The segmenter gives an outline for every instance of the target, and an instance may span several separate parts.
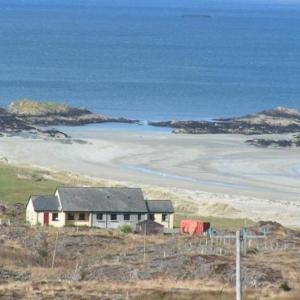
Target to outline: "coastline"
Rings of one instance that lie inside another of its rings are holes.
[[[6,157],[9,162],[23,163],[55,170],[61,170],[92,178],[110,180],[128,185],[136,185],[149,188],[154,188],[176,193],[180,197],[187,198],[198,205],[200,215],[225,216],[235,218],[245,217],[255,220],[273,220],[292,227],[300,227],[300,197],[299,176],[294,169],[300,165],[300,149],[264,149],[252,147],[244,143],[247,137],[240,135],[176,135],[164,132],[129,131],[123,130],[84,130],[80,127],[74,127],[66,132],[74,138],[89,142],[84,144],[64,144],[59,142],[18,137],[2,137],[0,141],[0,157]]]

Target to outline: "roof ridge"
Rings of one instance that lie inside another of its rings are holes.
[[[138,189],[142,190],[142,188],[138,187],[106,187],[96,186],[98,187],[92,186],[93,187],[87,186],[57,186],[56,189],[61,188],[75,188],[73,189],[78,188],[95,188],[112,189]]]
[[[172,200],[168,199],[146,199],[146,201],[168,201],[172,202]]]
[[[55,195],[51,194],[46,195],[42,194],[44,195],[40,194],[39,195],[35,194],[37,195],[29,195],[32,197],[42,197],[40,196],[45,197],[57,197]]]

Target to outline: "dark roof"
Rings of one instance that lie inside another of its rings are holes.
[[[101,212],[147,212],[147,207],[144,199],[142,190],[138,188],[108,188],[104,187],[102,188],[80,187],[58,187],[58,192],[63,211],[78,211]]]
[[[145,220],[144,220],[137,223],[136,225],[145,225],[145,223],[148,227],[148,225],[151,226],[163,227],[165,226],[161,224],[156,222],[149,219]]]
[[[147,205],[150,213],[174,213],[174,209],[171,201],[169,200],[147,200]]]
[[[35,211],[59,211],[60,209],[58,199],[54,196],[31,196],[31,198],[33,205]]]

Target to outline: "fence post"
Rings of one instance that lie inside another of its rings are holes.
[[[57,247],[58,237],[58,233],[59,235],[58,230],[56,236],[56,237],[54,250],[52,260],[51,268],[53,269],[54,267],[56,253]]]
[[[241,248],[241,240],[240,231],[237,231],[236,234],[236,300],[240,300],[242,299],[241,296],[241,254],[240,256]]]

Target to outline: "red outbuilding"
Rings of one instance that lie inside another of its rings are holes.
[[[210,227],[210,223],[209,222],[205,222],[198,220],[181,220],[180,225],[180,233],[183,234],[190,234],[201,235],[207,231],[208,231]]]

